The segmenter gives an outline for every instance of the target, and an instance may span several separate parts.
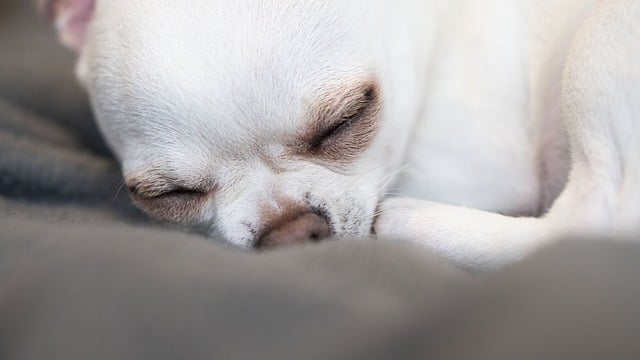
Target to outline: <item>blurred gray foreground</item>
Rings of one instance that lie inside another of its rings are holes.
[[[131,204],[121,184],[119,171],[96,131],[85,98],[71,77],[73,56],[57,46],[47,28],[31,11],[31,1],[3,0],[0,4],[0,359],[392,359],[640,359],[640,247],[609,242],[565,242],[499,273],[469,276],[424,250],[403,244],[374,241],[340,241],[261,254],[242,253],[203,238],[171,230],[147,220]]]

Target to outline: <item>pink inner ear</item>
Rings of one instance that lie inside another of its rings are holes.
[[[95,0],[45,0],[45,10],[52,20],[59,34],[59,37],[62,43],[74,50],[80,51],[85,42],[87,29],[93,15],[95,4]]]

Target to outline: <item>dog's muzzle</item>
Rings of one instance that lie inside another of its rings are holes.
[[[291,214],[283,216],[257,239],[256,244],[256,248],[270,248],[282,246],[318,242],[328,237],[331,231],[327,219],[323,216],[314,212],[298,213],[292,217]]]

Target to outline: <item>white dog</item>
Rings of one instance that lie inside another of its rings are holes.
[[[62,41],[79,52],[78,75],[88,92],[100,127],[122,165],[125,179],[137,204],[152,216],[171,222],[206,227],[211,236],[246,248],[313,241],[330,236],[366,237],[373,230],[380,237],[405,239],[432,248],[466,268],[489,269],[513,262],[550,241],[569,235],[624,236],[640,231],[640,0],[345,0],[47,0],[42,4],[54,20]]]

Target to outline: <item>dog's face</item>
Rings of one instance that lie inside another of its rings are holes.
[[[264,246],[312,241],[332,235],[366,236],[370,231],[380,197],[397,154],[387,144],[401,140],[391,130],[384,137],[384,88],[372,50],[371,30],[361,29],[368,1],[291,1],[222,0],[164,1],[99,1],[59,0],[61,8],[52,10],[57,18],[79,9],[92,10],[90,31],[78,39],[67,33],[68,43],[80,50],[79,74],[90,95],[100,127],[122,165],[126,183],[136,203],[146,212],[161,220],[203,228],[213,236],[243,247]]]

